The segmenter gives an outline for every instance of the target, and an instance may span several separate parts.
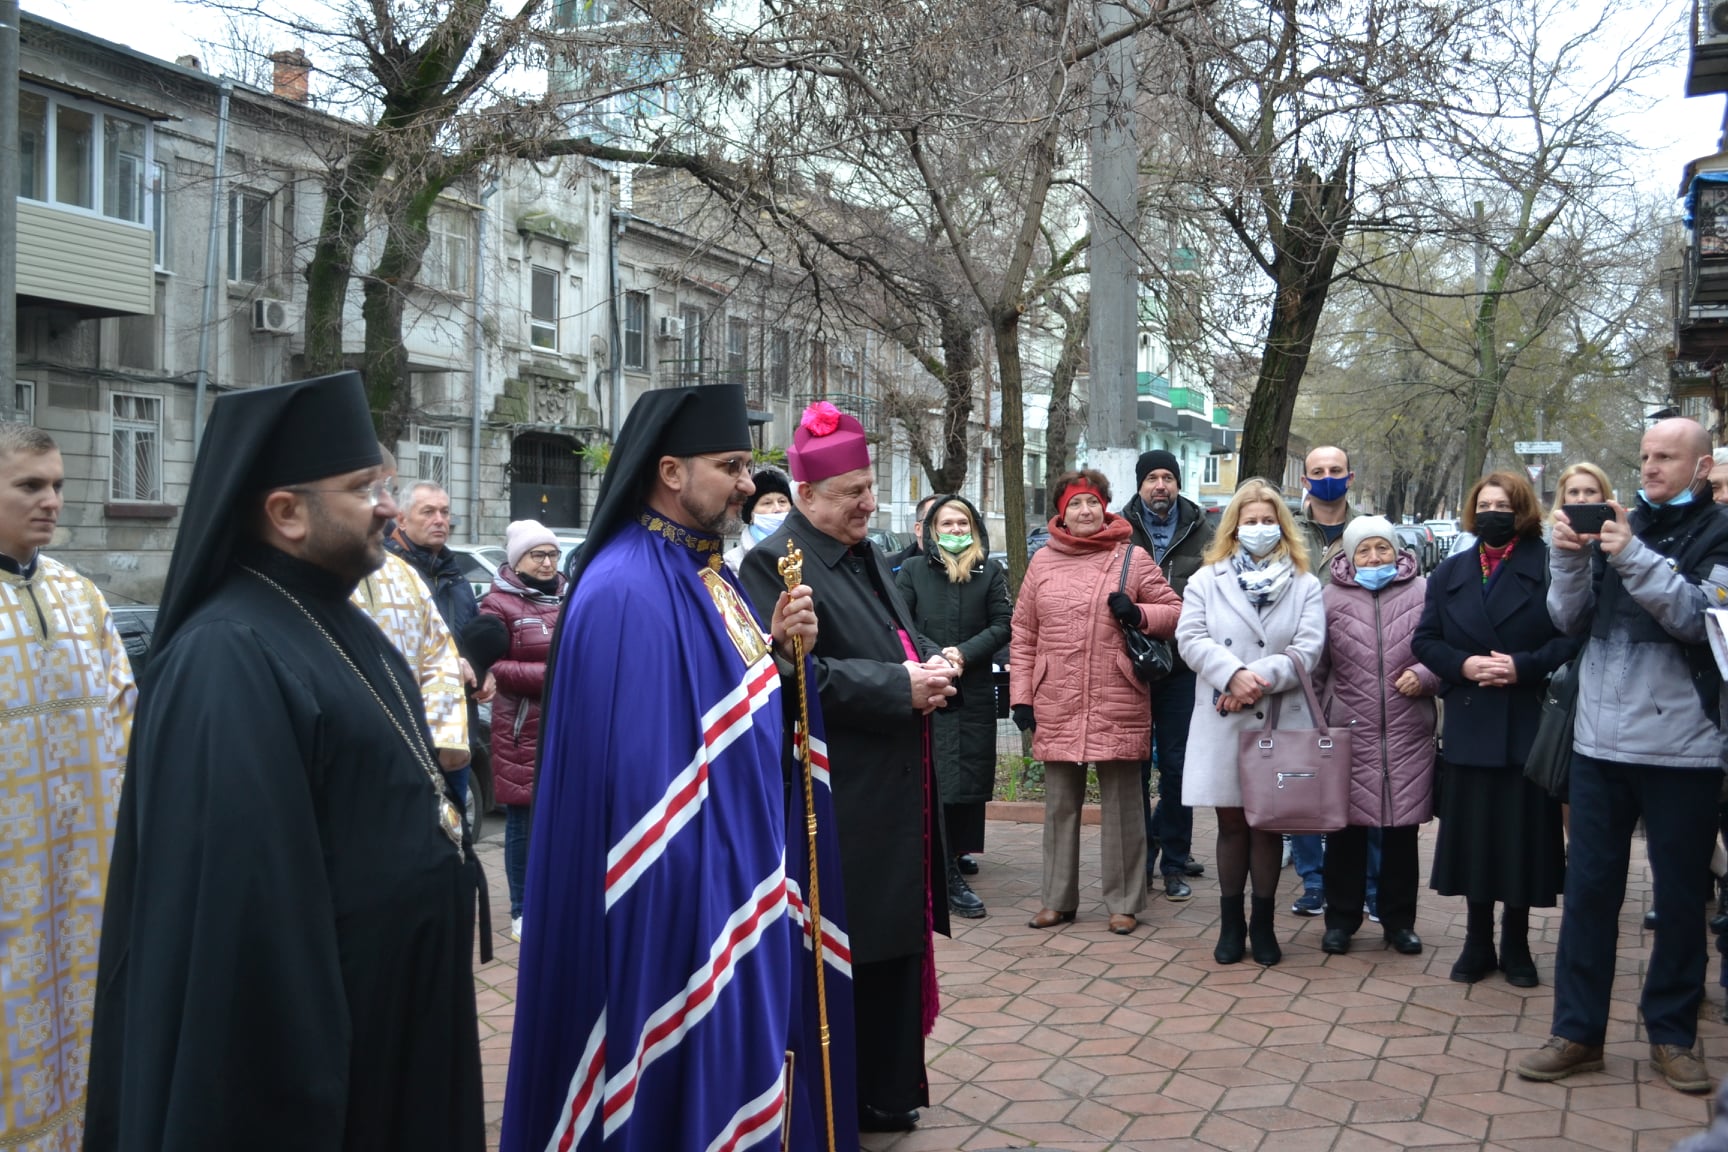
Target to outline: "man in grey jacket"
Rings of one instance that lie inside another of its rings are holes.
[[[1570,784],[1570,842],[1550,1041],[1516,1066],[1524,1079],[1547,1081],[1602,1068],[1618,928],[1634,825],[1644,817],[1658,920],[1640,1006],[1655,1070],[1681,1092],[1707,1093],[1712,1083],[1694,1041],[1708,953],[1703,919],[1721,783],[1720,678],[1705,639],[1705,608],[1728,604],[1728,513],[1709,500],[1710,443],[1706,431],[1692,420],[1672,419],[1657,423],[1642,437],[1642,489],[1630,514],[1619,505],[1599,534],[1579,535],[1558,512],[1553,529],[1548,610],[1562,632],[1590,635],[1577,661],[1579,685]],[[1606,558],[1599,579],[1593,575],[1592,551]]]

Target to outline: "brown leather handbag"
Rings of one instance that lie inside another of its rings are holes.
[[[1285,653],[1293,662],[1312,717],[1323,727],[1308,729],[1277,729],[1282,694],[1271,698],[1263,726],[1238,732],[1238,774],[1247,823],[1252,829],[1291,834],[1311,834],[1337,831],[1347,825],[1352,755],[1351,732],[1346,728],[1328,728],[1302,657],[1292,648]]]

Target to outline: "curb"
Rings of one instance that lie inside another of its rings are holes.
[[[1043,802],[1019,802],[994,801],[986,803],[986,820],[1044,824],[1045,806]],[[1095,826],[1101,824],[1101,807],[1095,804],[1084,804],[1081,810],[1081,824]]]

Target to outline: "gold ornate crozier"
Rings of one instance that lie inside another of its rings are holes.
[[[800,763],[803,784],[809,860],[808,918],[811,923],[815,966],[827,1142],[828,1152],[836,1152],[833,1112],[832,1072],[830,1054],[830,1030],[825,982],[825,959],[818,870],[817,821],[814,802],[810,734],[808,688],[802,637],[794,636],[793,643],[799,710],[799,723],[795,743]],[[789,592],[802,584],[802,551],[788,538],[787,556],[777,559],[777,567]]]

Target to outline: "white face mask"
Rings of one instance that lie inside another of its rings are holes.
[[[1277,547],[1283,537],[1282,529],[1277,524],[1243,525],[1238,528],[1238,542],[1249,554],[1257,559],[1267,554]]]

